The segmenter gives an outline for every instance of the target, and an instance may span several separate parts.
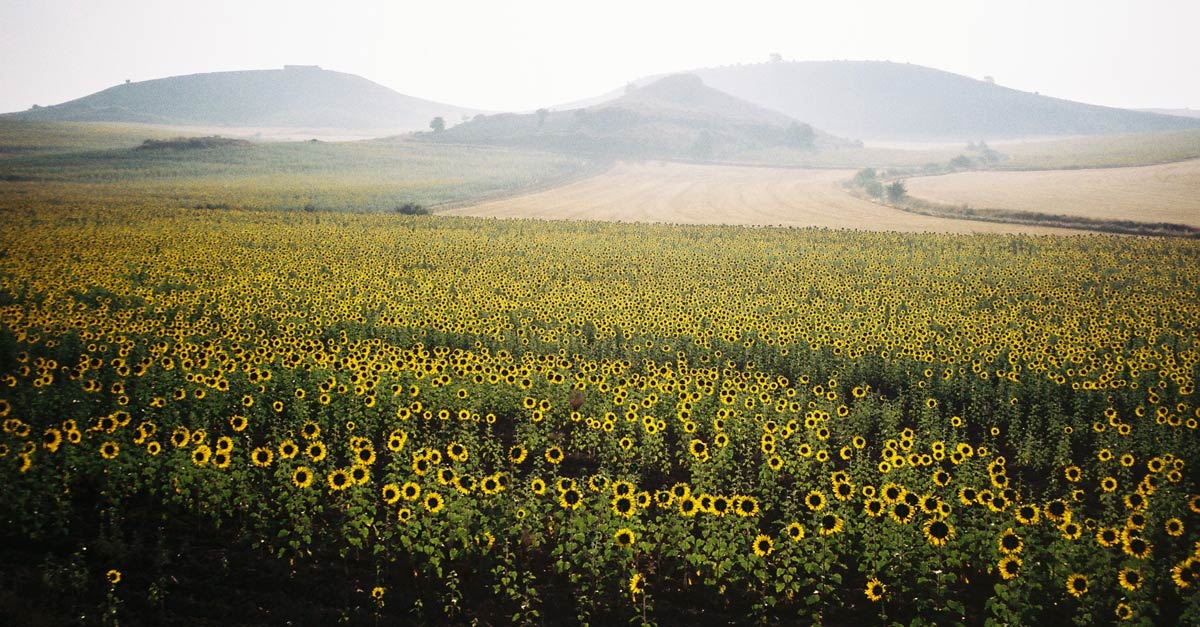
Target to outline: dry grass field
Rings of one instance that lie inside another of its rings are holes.
[[[1103,219],[1174,223],[1200,227],[1200,160],[1139,167],[1080,170],[1008,172],[971,172],[907,179],[910,195],[924,200],[953,205],[966,204],[975,209],[999,209],[1079,216]]]
[[[623,163],[602,174],[550,190],[449,210],[445,214],[487,217],[704,224],[765,225],[838,228],[883,231],[967,233],[1074,233],[1068,230],[1034,226],[947,219],[912,214],[852,197],[838,186],[855,173],[847,170],[810,170],[690,165],[674,163]]]

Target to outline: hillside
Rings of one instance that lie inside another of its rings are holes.
[[[922,66],[887,62],[847,61],[824,61],[816,62],[782,62],[705,68],[691,71],[711,87],[842,136],[871,140],[925,140],[958,141],[1023,137],[1154,132],[1200,127],[1199,119],[1089,105],[1030,93]],[[593,100],[597,102],[616,96],[618,91]],[[658,78],[649,76],[634,83],[644,84]]]
[[[539,113],[480,116],[439,133],[422,133],[418,138],[430,141],[524,146],[606,156],[717,159],[748,149],[779,146],[808,151],[849,143],[780,113],[763,108],[707,86],[695,75],[673,75],[657,80],[600,105],[563,111],[543,111]]]
[[[359,76],[307,66],[287,66],[283,69],[207,73],[173,77],[118,85],[91,95],[57,105],[38,108],[6,116],[38,121],[115,122],[194,126],[352,128],[407,130],[426,128],[433,116],[455,117],[474,112],[462,108],[403,95]]]

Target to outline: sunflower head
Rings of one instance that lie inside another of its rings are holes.
[[[1088,578],[1082,574],[1074,573],[1067,578],[1066,585],[1067,591],[1078,599],[1088,592]]]
[[[754,553],[761,558],[769,555],[773,552],[774,544],[772,539],[768,536],[764,534],[759,534],[754,540],[752,545]]]

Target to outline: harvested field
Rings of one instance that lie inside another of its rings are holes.
[[[971,172],[907,179],[909,193],[916,198],[951,205],[965,204],[975,209],[999,209],[1056,214],[1111,220],[1131,220],[1150,223],[1163,222],[1200,227],[1200,160],[1139,167],[1081,170],[1008,172]]]
[[[681,224],[724,224],[838,228],[881,231],[972,233],[1075,233],[1067,229],[947,219],[908,213],[849,196],[838,184],[854,175],[851,170],[810,170],[652,163],[645,164],[621,163],[603,174],[550,190],[447,211],[446,214],[486,217],[674,223]]]

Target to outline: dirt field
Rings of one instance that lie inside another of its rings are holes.
[[[838,183],[854,175],[852,170],[806,170],[651,163],[647,164],[619,164],[608,172],[551,190],[450,210],[445,214],[489,217],[706,224],[767,225],[840,228],[885,231],[970,233],[974,232],[1073,233],[1063,229],[944,219],[911,214],[854,198],[840,189]]]
[[[1139,167],[1084,170],[1013,172],[973,172],[908,179],[907,184],[910,194],[917,198],[954,205],[965,203],[976,209],[1006,209],[1107,219],[1125,219],[1146,222],[1167,222],[1200,227],[1200,159],[1176,163]]]

